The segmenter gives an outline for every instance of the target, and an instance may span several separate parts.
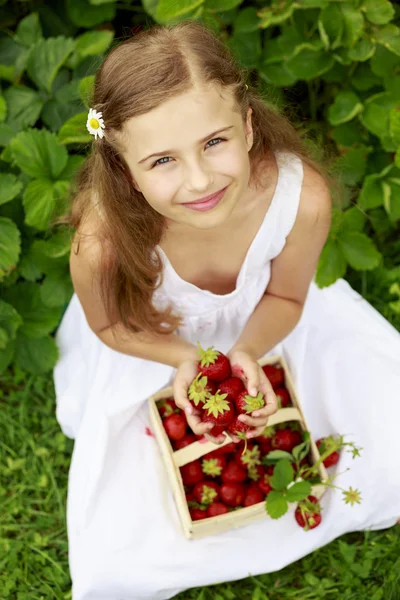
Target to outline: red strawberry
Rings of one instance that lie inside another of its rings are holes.
[[[272,448],[282,450],[290,453],[295,446],[299,445],[302,441],[302,434],[298,431],[294,431],[288,428],[285,429],[277,430],[272,439]]]
[[[238,419],[237,415],[232,422],[228,427],[227,429],[228,433],[229,433],[238,437],[242,439],[246,439],[246,433],[251,430],[251,427]]]
[[[254,487],[252,488],[247,490],[246,496],[245,497],[243,503],[244,506],[250,506],[264,501],[265,497],[263,493],[258,489]]]
[[[238,506],[242,504],[245,496],[245,489],[243,484],[237,483],[224,483],[220,489],[220,497],[223,502],[229,506],[234,507]]]
[[[234,460],[230,461],[222,472],[221,478],[224,483],[239,483],[245,481],[247,477],[247,471],[241,467],[240,467]]]
[[[221,502],[213,502],[212,504],[208,506],[207,511],[207,517],[212,517],[228,513],[230,511],[229,510],[225,504]]]
[[[265,468],[261,465],[253,465],[248,468],[248,475],[251,480],[253,480],[253,482],[257,482],[263,478],[265,473]]]
[[[197,439],[195,435],[191,433],[190,433],[188,434],[187,434],[182,438],[174,442],[174,449],[177,450],[181,449],[197,441]]]
[[[216,382],[221,382],[231,376],[231,368],[229,360],[225,355],[213,349],[213,346],[205,350],[201,346],[198,342],[199,351],[198,349],[199,358],[198,371],[204,376]]]
[[[279,387],[284,386],[284,372],[282,368],[271,365],[264,365],[262,368],[264,372],[271,384],[274,390]]]
[[[321,523],[322,517],[320,513],[321,508],[318,500],[315,496],[309,495],[306,500],[299,502],[298,506],[295,511],[295,518],[298,524],[306,531],[307,531],[316,527]]]
[[[164,419],[163,422],[164,427],[169,438],[173,440],[179,440],[183,438],[186,434],[187,428],[187,422],[185,416],[182,414],[172,414]]]
[[[226,429],[226,425],[215,425],[214,424],[215,422],[214,417],[211,415],[204,415],[202,418],[202,422],[205,423],[209,423],[213,424],[215,426],[208,433],[213,436],[217,437],[224,433]]]
[[[158,408],[160,416],[164,419],[165,417],[169,416],[174,413],[178,413],[181,411],[180,410],[175,403],[174,399],[172,398],[168,398],[163,400],[158,403]]]
[[[195,460],[181,467],[180,466],[180,470],[182,478],[184,485],[188,485],[188,486],[196,484],[204,479],[204,475],[202,470],[200,460]]]
[[[194,407],[201,405],[210,397],[208,396],[215,394],[216,389],[216,385],[205,376],[203,376],[200,372],[192,382],[188,390],[188,397]]]
[[[222,471],[226,465],[226,456],[216,456],[212,458],[207,458],[203,457],[202,466],[203,472],[207,475],[213,477],[217,477],[221,475]],[[210,456],[209,454],[205,456]]]
[[[244,390],[244,385],[241,379],[237,377],[233,376],[223,381],[218,386],[218,390],[223,394],[227,394],[227,398],[230,402],[234,402],[236,397]]]
[[[289,393],[287,389],[283,387],[280,387],[275,390],[275,392],[277,399],[278,404],[278,408],[282,408],[286,407],[291,404],[291,399]]]
[[[219,486],[213,481],[207,481],[205,480],[196,484],[193,490],[193,494],[196,501],[200,504],[206,505],[211,504],[214,500],[218,500],[219,496]]]
[[[328,468],[329,467],[336,465],[339,461],[340,457],[340,453],[337,451],[333,451],[332,453],[328,455],[326,459],[323,462],[324,466]],[[322,438],[318,440],[317,439],[316,444],[319,449],[321,454],[327,450],[325,443],[326,438]]]
[[[190,508],[189,510],[192,521],[200,520],[208,517],[206,511],[199,508]]]
[[[185,496],[188,503],[194,501],[194,497],[193,492],[186,492]]]
[[[210,422],[219,427],[223,427],[222,431],[224,431],[233,420],[235,416],[234,405],[226,399],[226,394],[220,394],[218,390],[215,395],[209,397],[203,405],[203,412],[202,422]],[[212,435],[215,435],[211,432]]]
[[[251,397],[245,389],[236,397],[235,402],[236,407],[239,413],[244,414],[250,414],[255,411],[263,407],[265,403],[263,395],[260,391],[256,397]]]
[[[272,486],[270,484],[270,476],[266,473],[257,483],[260,490],[264,495],[268,495],[272,490]]]

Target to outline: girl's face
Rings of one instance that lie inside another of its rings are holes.
[[[130,168],[135,186],[154,209],[169,220],[202,229],[215,227],[226,221],[241,199],[248,188],[250,173],[249,151],[253,142],[250,108],[245,124],[238,112],[234,110],[234,100],[228,92],[213,85],[194,89],[189,92],[169,100],[147,113],[130,119],[124,127],[124,157]]]

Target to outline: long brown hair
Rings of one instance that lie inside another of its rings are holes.
[[[321,167],[312,160],[309,151],[289,121],[267,105],[257,92],[246,86],[246,72],[239,66],[222,40],[200,23],[192,21],[185,21],[173,26],[155,26],[121,43],[110,52],[96,75],[92,107],[102,112],[106,126],[104,138],[94,141],[92,151],[78,177],[78,190],[73,202],[71,223],[78,231],[83,218],[93,201],[98,204],[104,219],[102,233],[112,251],[112,260],[104,260],[101,269],[101,283],[102,297],[108,316],[115,315],[125,327],[134,332],[171,333],[180,325],[180,317],[168,309],[161,311],[152,305],[152,295],[162,281],[162,261],[156,249],[162,238],[165,228],[164,218],[153,209],[133,185],[128,167],[118,146],[116,133],[121,131],[127,119],[146,113],[166,100],[190,90],[195,82],[216,83],[232,92],[238,110],[245,121],[248,108],[252,107],[252,119],[254,142],[249,154],[252,179],[257,178],[257,168],[265,158],[268,151],[286,151],[294,153],[321,173]]]

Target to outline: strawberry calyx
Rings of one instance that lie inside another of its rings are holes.
[[[249,470],[257,465],[261,464],[260,453],[258,446],[254,446],[253,448],[249,449],[247,449],[242,453],[241,458],[241,462],[246,465]]]
[[[213,488],[212,488],[205,485],[203,487],[203,492],[201,498],[201,504],[206,505],[208,505],[212,503],[217,496],[217,491]]]
[[[198,343],[198,351],[200,362],[201,367],[207,367],[211,364],[214,364],[220,354],[221,353],[215,350],[214,351],[214,346],[212,346],[206,350],[203,349],[199,341]]]
[[[261,408],[264,406],[264,399],[263,395],[260,391],[255,398],[249,395],[245,395],[246,405],[243,407],[246,413],[252,413],[252,412]]]
[[[216,418],[220,415],[230,410],[230,406],[228,401],[226,399],[228,394],[221,394],[218,390],[214,395],[210,395],[209,397],[203,405],[203,409],[208,411],[206,413],[210,416],[211,415]]]
[[[191,384],[188,391],[188,396],[190,400],[192,400],[196,407],[201,403],[203,403],[210,397],[210,392],[206,388],[208,382],[208,378],[200,373],[198,374]]]
[[[203,472],[207,475],[215,477],[216,476],[220,476],[222,472],[222,466],[219,464],[217,459],[206,459],[202,461],[202,466]]]

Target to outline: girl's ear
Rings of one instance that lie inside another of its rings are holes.
[[[245,128],[245,132],[246,142],[248,150],[249,151],[251,150],[253,143],[253,135],[252,120],[251,116],[253,111],[251,107],[249,107],[247,114]]]

